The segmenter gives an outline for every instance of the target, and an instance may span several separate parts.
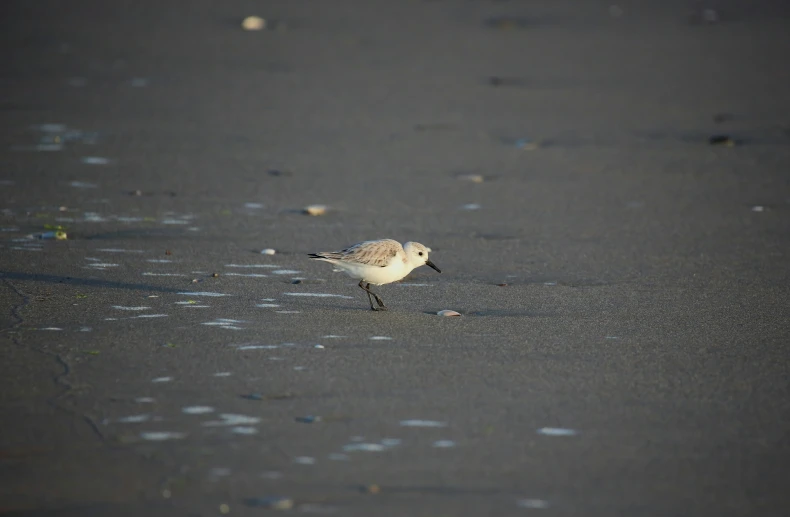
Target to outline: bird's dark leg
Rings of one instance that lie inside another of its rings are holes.
[[[371,296],[371,292],[364,286],[364,282],[361,280],[359,284],[359,287],[363,289],[367,294],[369,301],[371,309],[375,311],[376,309],[373,304],[373,302]]]
[[[371,310],[377,311],[380,310],[387,310],[387,308],[384,304],[380,297],[375,293],[370,290],[370,284],[368,283],[366,287],[364,281],[361,280],[358,285],[367,293],[371,307]],[[379,308],[374,307],[372,302],[371,295],[374,298],[379,306]]]
[[[379,306],[380,310],[387,310],[387,308],[384,303],[382,299],[375,293],[371,291],[369,291],[370,286],[369,282],[367,285],[367,289],[369,293],[373,295],[376,301]]]
[[[371,310],[375,310],[370,292],[364,287],[362,282],[361,280],[359,285],[364,291],[365,289],[370,304]]]

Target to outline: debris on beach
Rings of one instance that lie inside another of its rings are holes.
[[[278,510],[289,510],[293,508],[294,504],[293,499],[285,497],[275,496],[267,496],[269,497],[253,498],[248,498],[244,500],[245,505],[253,507],[260,507]]]
[[[380,493],[381,489],[379,485],[375,484],[370,484],[366,485],[362,485],[359,490],[363,493],[370,494],[376,494]]]
[[[721,134],[719,135],[714,135],[709,138],[709,145],[723,145],[728,147],[732,147],[736,145],[736,143],[730,136]]]
[[[53,231],[49,231],[38,234],[33,234],[28,237],[38,239],[45,240],[67,240],[68,236],[66,232],[62,230],[55,230]]]
[[[457,176],[457,179],[461,181],[466,181],[474,183],[482,183],[486,180],[484,176],[479,174],[464,174]]]
[[[90,165],[106,165],[110,163],[110,161],[108,158],[95,156],[86,156],[81,159],[82,163]]]
[[[448,423],[438,421],[430,420],[418,419],[400,420],[400,425],[404,427],[432,427],[430,428],[439,427],[446,427]]]
[[[461,314],[456,311],[447,309],[444,310],[441,310],[437,312],[438,317],[439,316],[449,316],[447,317],[454,316],[461,316]]]
[[[528,151],[536,150],[541,147],[541,140],[534,140],[527,138],[521,138],[516,140],[515,140],[514,144],[516,148]]]
[[[296,422],[303,423],[311,424],[312,423],[321,422],[322,420],[323,419],[319,416],[307,415],[308,416],[300,417],[296,417],[295,420]]]
[[[57,123],[44,123],[32,127],[32,129],[40,133],[37,144],[30,146],[18,146],[11,148],[20,151],[30,150],[37,151],[60,151],[66,148],[66,145],[71,143],[94,144],[98,141],[98,134],[95,132],[87,132],[72,128],[68,128],[65,124]]]
[[[324,205],[309,205],[303,209],[303,213],[307,215],[314,216],[318,216],[325,215],[327,211],[328,207]]]
[[[549,502],[544,500],[538,499],[522,499],[517,502],[517,504],[520,508],[537,509],[545,509],[549,507]]]
[[[573,436],[577,434],[577,430],[566,428],[545,427],[537,429],[536,433],[548,436]]]
[[[271,248],[266,248],[262,250],[261,251],[260,253],[264,255],[274,255],[276,254],[276,250]]]
[[[318,285],[326,283],[326,279],[314,279],[300,278],[296,278],[291,280],[291,284],[297,285],[302,284]]]

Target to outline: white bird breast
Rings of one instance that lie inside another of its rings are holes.
[[[362,264],[345,262],[337,263],[336,266],[343,269],[346,273],[353,278],[360,279],[366,282],[376,285],[380,285],[394,282],[403,278],[413,269],[405,264],[400,260],[394,260],[391,264],[386,267],[373,266]]]

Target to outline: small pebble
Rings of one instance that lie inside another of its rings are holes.
[[[228,504],[224,504],[224,503],[220,505],[219,508],[220,513],[224,514],[228,514],[230,512],[230,508]]]
[[[327,210],[327,206],[323,205],[309,205],[303,209],[303,212],[308,215],[315,216],[320,216],[325,214]]]
[[[316,344],[314,347],[314,348],[319,349],[325,349],[325,346],[320,344]]]
[[[264,29],[266,26],[266,22],[263,18],[256,16],[247,16],[242,22],[242,29],[249,31],[256,31]]]
[[[107,165],[110,161],[109,159],[102,157],[87,156],[89,157],[83,157],[81,161],[85,164],[94,165]]]
[[[523,499],[518,501],[518,506],[522,508],[535,509],[545,509],[549,507],[549,502],[544,500],[538,499]]]
[[[755,206],[754,206],[750,209],[754,212],[763,212],[765,211],[765,207],[764,206],[757,205]]]
[[[364,493],[371,494],[376,494],[380,493],[381,489],[379,485],[375,484],[370,484],[368,485],[364,485],[360,487],[362,492]]]
[[[213,277],[215,278],[219,277],[219,274],[217,273],[213,273],[212,276]]]
[[[437,312],[437,315],[442,316],[461,316],[461,314],[453,310],[442,310]]]
[[[509,285],[506,283],[499,283],[501,284],[497,284],[497,286],[501,287],[505,287]]]
[[[268,255],[274,255],[276,254],[276,250],[271,248],[268,248],[261,250],[261,254]]]
[[[291,284],[297,285],[302,284],[323,284],[327,281],[323,279],[310,279],[300,278],[296,278],[291,280]]]

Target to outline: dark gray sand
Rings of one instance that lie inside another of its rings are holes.
[[[661,2],[309,1],[256,2],[56,1],[6,0],[2,4],[0,226],[0,514],[17,516],[168,516],[267,515],[280,509],[302,514],[349,516],[776,516],[788,514],[790,463],[790,179],[790,9],[784,1]],[[391,310],[374,314],[356,283],[306,254],[384,237],[425,242],[442,274],[420,267],[402,283],[377,288]],[[240,21],[250,14],[267,19],[265,31],[243,31]],[[312,218],[299,212],[310,203],[328,205],[327,215]],[[26,238],[64,227],[68,240]],[[459,311],[459,318],[435,316],[442,308]],[[458,176],[483,175],[482,184]]]

